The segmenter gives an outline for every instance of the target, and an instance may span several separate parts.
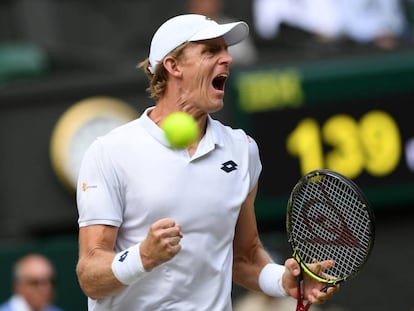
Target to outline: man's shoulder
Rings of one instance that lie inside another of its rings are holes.
[[[96,138],[95,142],[98,141],[100,145],[104,145],[113,148],[123,144],[131,141],[131,137],[136,137],[139,135],[141,127],[139,125],[138,119],[136,119],[131,121],[114,128],[105,134]]]
[[[128,136],[131,132],[135,132],[140,128],[139,123],[140,125],[139,119],[135,119],[128,122],[122,124],[114,128],[104,135],[101,137],[110,137],[115,136],[116,138],[120,136]]]
[[[214,125],[215,124],[216,128],[219,128],[225,140],[229,140],[238,145],[243,146],[249,146],[249,150],[253,147],[254,150],[257,146],[255,139],[248,134],[247,134],[245,130],[241,128],[234,128],[228,125],[226,125],[217,120],[213,120]]]
[[[225,124],[218,120],[211,118],[211,123],[215,129],[217,129],[223,133],[223,134],[231,136],[234,138],[245,138],[246,136],[246,134],[244,130],[240,128],[236,128],[229,125]]]

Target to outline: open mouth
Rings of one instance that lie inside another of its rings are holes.
[[[226,73],[222,73],[218,75],[213,79],[212,84],[214,88],[214,89],[222,91],[224,90],[226,79],[227,81],[228,76]]]

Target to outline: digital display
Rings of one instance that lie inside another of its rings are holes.
[[[238,122],[258,143],[263,165],[263,170],[259,186],[258,201],[258,216],[264,217],[274,215],[275,204],[281,205],[281,209],[275,213],[283,214],[290,191],[301,176],[313,170],[324,168],[334,170],[354,180],[366,194],[369,200],[375,208],[414,204],[414,117],[410,112],[409,105],[414,105],[414,62],[398,64],[391,68],[388,62],[383,62],[387,68],[380,71],[375,63],[365,64],[364,71],[354,62],[339,66],[335,63],[324,63],[319,73],[317,63],[311,68],[304,66],[273,69],[264,69],[238,72],[233,81],[233,96],[238,108]]]
[[[368,190],[375,186],[397,186],[403,183],[412,183],[414,191],[414,171],[412,166],[413,156],[414,127],[410,125],[414,122],[404,106],[400,106],[400,110],[393,111],[390,104],[376,105],[372,107],[358,103],[352,104],[347,102],[347,109],[341,110],[334,104],[330,105],[307,107],[300,109],[284,109],[279,111],[251,114],[251,121],[252,134],[259,145],[264,168],[262,176],[261,192],[266,196],[284,195],[289,192],[299,177],[315,169],[326,168],[334,170],[351,178],[364,189]],[[283,176],[278,184],[278,175]]]

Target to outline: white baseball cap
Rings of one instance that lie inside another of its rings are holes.
[[[150,64],[149,69],[151,73],[155,73],[155,68],[160,61],[170,52],[185,42],[195,41],[211,39],[223,36],[225,41],[228,46],[234,45],[247,37],[249,33],[249,26],[243,21],[220,24],[205,16],[196,14],[187,14],[173,17],[162,24],[155,33],[152,39],[150,50],[149,59]]]

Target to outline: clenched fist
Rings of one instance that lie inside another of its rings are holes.
[[[165,218],[157,221],[150,226],[145,240],[141,242],[140,248],[141,260],[144,268],[148,271],[157,266],[173,258],[181,249],[180,241],[183,236],[181,230],[181,226],[175,223],[174,219]]]

